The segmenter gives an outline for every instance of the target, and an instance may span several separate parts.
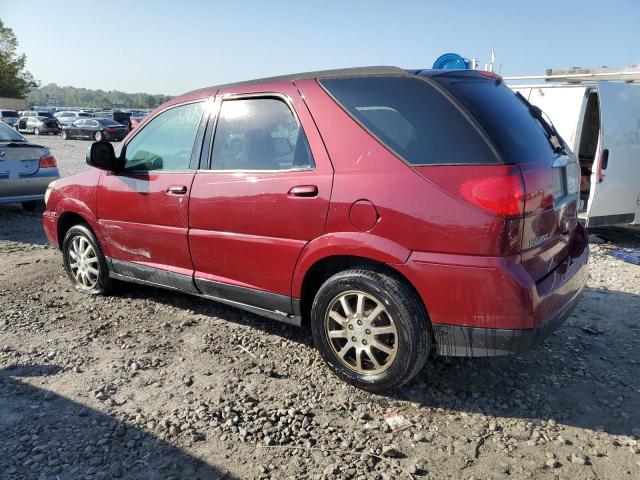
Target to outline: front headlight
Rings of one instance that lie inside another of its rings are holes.
[[[45,206],[48,202],[48,200],[52,191],[55,187],[55,185],[56,181],[54,180],[55,181],[50,182],[46,190],[44,198]]]

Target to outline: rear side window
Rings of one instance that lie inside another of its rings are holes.
[[[307,140],[302,128],[286,103],[276,98],[246,98],[248,99],[223,100],[215,133],[212,157],[212,170],[266,170],[270,171],[308,169],[314,166]]]
[[[524,163],[552,158],[557,156],[541,123],[531,113],[527,104],[521,99],[517,97],[515,92],[505,85],[491,81],[462,81],[448,80],[443,76],[439,81],[472,115],[493,141],[507,163]]]
[[[363,126],[389,148],[408,163],[415,165],[463,164],[496,164],[500,162],[476,129],[454,105],[441,93],[425,81],[410,77],[358,77],[321,80],[320,82],[337,101],[345,109]]]

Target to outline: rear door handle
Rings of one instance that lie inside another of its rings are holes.
[[[172,195],[183,195],[187,193],[187,187],[184,185],[171,185],[173,186],[169,186],[166,190],[166,193]]]
[[[290,189],[288,193],[289,196],[302,197],[318,197],[318,187],[314,185],[301,185],[299,186],[295,186]]]

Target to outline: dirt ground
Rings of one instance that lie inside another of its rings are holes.
[[[8,479],[362,479],[640,479],[640,267],[617,260],[608,253],[609,246],[640,246],[640,231],[632,229],[610,229],[597,232],[609,242],[591,246],[591,275],[583,299],[565,324],[533,352],[519,357],[484,359],[433,359],[410,385],[385,395],[374,395],[349,387],[329,373],[313,348],[310,333],[199,298],[126,283],[111,297],[90,297],[74,292],[63,270],[59,252],[46,244],[39,212],[25,213],[17,206],[0,206],[0,479]],[[64,175],[84,168],[84,154],[89,142],[49,138],[37,139],[52,148]],[[412,425],[403,431],[390,432],[383,418],[394,411],[405,417]]]

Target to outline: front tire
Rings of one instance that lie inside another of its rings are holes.
[[[41,135],[40,134],[40,132],[39,128],[35,127],[37,128],[34,128],[33,133],[37,136]]]
[[[103,132],[97,131],[94,134],[94,140],[97,141],[102,141],[104,137],[102,133]]]
[[[84,224],[79,224],[70,228],[65,235],[62,246],[64,268],[75,289],[82,293],[95,295],[107,293],[112,283],[109,277],[106,259],[95,236],[88,226]]]
[[[398,388],[414,377],[423,367],[428,357],[431,343],[429,320],[425,310],[417,294],[402,280],[394,275],[373,269],[359,268],[341,272],[328,279],[319,289],[314,300],[311,312],[311,327],[315,343],[325,361],[333,372],[347,382],[359,388],[374,392]]]
[[[61,134],[61,136],[63,140],[67,140],[68,138],[68,134],[66,130],[63,130]]]

